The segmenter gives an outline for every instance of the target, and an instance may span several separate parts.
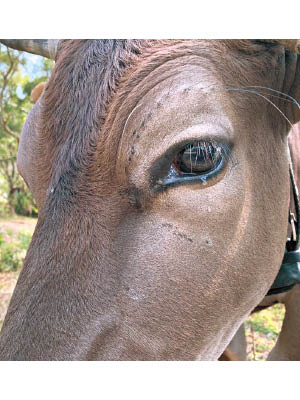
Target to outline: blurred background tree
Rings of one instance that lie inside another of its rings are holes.
[[[16,165],[16,159],[18,144],[23,124],[29,111],[33,105],[30,95],[32,90],[38,83],[48,81],[53,65],[53,61],[40,57],[9,49],[6,46],[0,45],[0,214],[7,214],[16,213],[22,215],[37,215],[37,209],[32,196],[24,181],[18,173]]]

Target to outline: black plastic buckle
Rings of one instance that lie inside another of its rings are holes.
[[[285,249],[285,252],[280,270],[275,280],[266,295],[268,296],[271,295],[285,292],[290,290],[296,285],[294,284],[300,283],[300,249],[294,251]],[[291,242],[287,242],[287,247],[290,247]]]

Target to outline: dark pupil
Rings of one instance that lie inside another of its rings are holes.
[[[220,157],[220,153],[219,149],[210,144],[205,145],[191,145],[187,147],[176,156],[175,165],[178,170],[184,173],[203,173],[208,171],[214,168],[218,162]]]

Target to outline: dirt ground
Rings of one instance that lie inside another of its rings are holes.
[[[245,322],[247,346],[247,356],[249,361],[260,361],[265,360],[268,354],[276,342],[282,323],[284,316],[284,305],[277,304],[272,307],[250,316]],[[9,302],[18,278],[20,271],[0,273],[0,329],[1,329]],[[33,233],[37,220],[32,218],[15,217],[11,218],[0,219],[0,230],[3,232],[10,232],[11,234],[7,236],[8,240],[13,240],[19,232],[24,231]]]
[[[7,230],[13,231],[16,234],[22,231],[27,231],[33,234],[37,221],[38,220],[33,218],[19,217],[11,217],[9,218],[1,218],[0,221],[0,228],[2,231]]]

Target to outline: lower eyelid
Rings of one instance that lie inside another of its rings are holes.
[[[162,186],[156,189],[160,189],[167,188],[173,186],[177,186],[183,184],[200,184],[205,186],[211,180],[219,175],[225,170],[228,163],[223,156],[218,163],[215,168],[206,173],[202,174],[195,175],[191,174],[186,174],[181,176],[176,172],[172,166],[171,166],[169,174],[163,179],[157,183]]]
[[[173,147],[171,147],[154,162],[150,171],[150,184],[154,193],[164,190],[171,186],[176,186],[182,184],[191,183],[195,184],[203,182],[205,186],[207,181],[212,182],[209,184],[214,184],[212,181],[219,180],[219,176],[224,175],[222,172],[232,165],[236,164],[232,154],[234,145],[232,141],[222,140],[222,138],[219,140],[212,138],[200,139],[196,138]],[[198,175],[180,175],[174,167],[173,162],[177,154],[179,154],[183,149],[192,144],[196,144],[198,143],[206,143],[215,147],[221,154],[221,159],[220,163],[217,163],[216,168],[212,171]]]

